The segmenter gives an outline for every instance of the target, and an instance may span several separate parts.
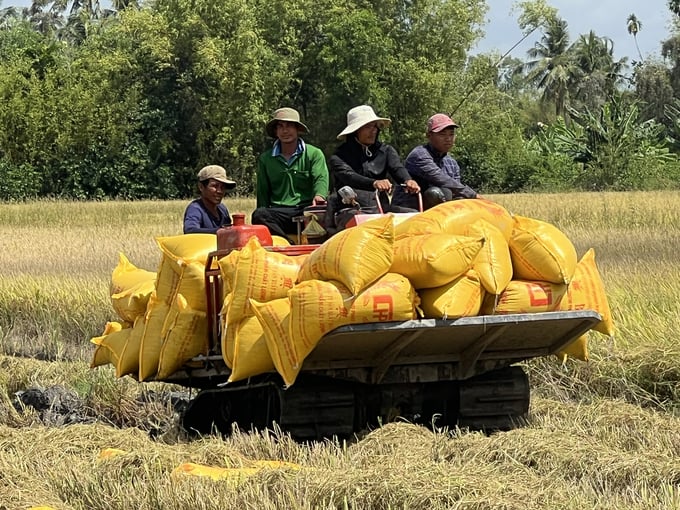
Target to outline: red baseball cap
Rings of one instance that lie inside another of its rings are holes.
[[[437,113],[429,118],[427,124],[427,132],[439,132],[446,128],[451,127],[458,128],[459,126],[455,121],[445,114],[441,113]]]

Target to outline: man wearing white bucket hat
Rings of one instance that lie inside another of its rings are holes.
[[[413,180],[403,165],[397,152],[393,147],[378,140],[380,130],[392,124],[390,119],[377,116],[371,106],[361,105],[349,110],[347,114],[347,125],[336,137],[344,141],[330,158],[330,168],[336,190],[346,186],[353,188],[357,195],[357,200],[362,207],[368,208],[377,206],[376,191],[380,192],[383,210],[389,210],[389,200],[386,195],[392,190],[392,181],[401,186],[409,193],[418,193],[420,188],[417,182]]]
[[[329,188],[329,176],[324,154],[320,149],[304,142],[299,134],[308,132],[307,128],[300,120],[299,112],[291,108],[286,107],[277,109],[266,126],[266,133],[275,140],[273,148],[261,154],[258,160],[256,188],[257,206],[251,217],[252,224],[261,224],[267,226],[272,235],[286,237],[297,232],[297,225],[292,219],[303,215],[305,207],[325,203]]]

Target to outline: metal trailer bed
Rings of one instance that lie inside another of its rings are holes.
[[[529,384],[525,372],[515,363],[558,352],[601,321],[600,314],[590,310],[467,317],[453,319],[427,319],[342,326],[326,334],[305,361],[295,384],[286,390],[278,374],[267,374],[236,383],[225,384],[230,372],[219,354],[197,357],[166,381],[202,389],[183,418],[185,428],[207,433],[215,428],[228,433],[233,426],[264,428],[276,423],[298,439],[314,439],[336,435],[346,436],[398,416],[424,425],[463,426],[485,430],[499,430],[512,428],[526,419],[529,406]]]

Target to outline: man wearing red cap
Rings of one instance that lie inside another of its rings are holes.
[[[442,202],[458,199],[477,198],[477,192],[460,182],[460,168],[455,159],[448,155],[448,151],[454,146],[458,124],[446,114],[438,113],[429,118],[427,124],[427,143],[416,147],[409,153],[404,164],[410,175],[420,186],[423,191],[423,206],[427,209]],[[397,205],[404,207],[418,207],[413,197],[397,189],[393,201]]]

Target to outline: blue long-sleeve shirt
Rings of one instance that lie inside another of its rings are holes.
[[[416,146],[405,159],[404,165],[412,177],[421,187],[423,191],[432,186],[437,186],[450,189],[454,198],[476,198],[477,194],[473,189],[461,183],[460,178],[460,168],[456,160],[447,154],[439,154],[428,144]]]
[[[183,230],[184,234],[195,233],[216,233],[218,229],[225,225],[230,225],[232,222],[228,211],[224,203],[217,206],[219,217],[213,216],[207,209],[200,198],[192,201],[187,207],[184,214]]]

